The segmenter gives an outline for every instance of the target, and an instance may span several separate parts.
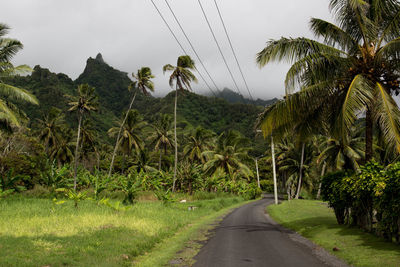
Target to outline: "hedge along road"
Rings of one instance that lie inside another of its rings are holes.
[[[273,203],[272,196],[268,195],[263,199],[243,206],[235,210],[223,219],[219,226],[215,228],[213,237],[209,240],[195,257],[196,263],[192,266],[199,267],[225,267],[260,266],[287,267],[294,266],[298,267],[329,266],[347,266],[347,265],[311,242],[292,231],[288,230],[277,224],[265,214],[265,210],[266,206]]]

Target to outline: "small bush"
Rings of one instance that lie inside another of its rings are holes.
[[[28,197],[47,198],[51,198],[55,197],[56,193],[52,191],[48,190],[50,189],[41,185],[35,185],[33,188],[33,189],[23,192],[23,195]]]

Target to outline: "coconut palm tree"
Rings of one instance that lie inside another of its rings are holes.
[[[359,132],[354,128],[350,135],[345,139],[347,140],[337,139],[333,137],[327,138],[324,141],[321,145],[323,149],[319,155],[317,161],[320,162],[326,162],[328,168],[333,171],[345,170],[346,169],[359,170],[359,164],[365,153],[363,144],[365,138],[361,136]]]
[[[154,83],[150,80],[155,77],[152,73],[151,69],[148,67],[143,67],[138,70],[136,74],[132,73],[132,77],[136,80],[132,82],[128,88],[129,91],[133,91],[133,95],[129,106],[124,118],[120,126],[119,131],[117,135],[116,142],[113,153],[109,169],[108,177],[110,177],[112,172],[113,167],[116,153],[118,149],[118,146],[123,127],[127,119],[129,113],[132,108],[133,103],[136,97],[138,89],[142,94],[147,95],[150,93],[148,91],[154,92]]]
[[[118,145],[124,154],[130,156],[133,150],[133,149],[137,152],[143,148],[143,141],[141,135],[143,129],[146,125],[146,122],[144,122],[142,117],[137,110],[130,110],[126,116],[126,120],[122,128],[122,132],[118,141]],[[111,137],[115,137],[119,132],[120,126],[118,127],[114,127],[109,129],[108,133]]]
[[[47,114],[43,115],[43,119],[37,119],[39,131],[38,134],[38,139],[44,143],[46,153],[56,147],[60,141],[62,137],[63,132],[63,128],[66,127],[64,114],[59,109],[52,107]]]
[[[207,160],[204,165],[204,169],[207,174],[211,175],[221,170],[228,174],[230,178],[234,180],[238,173],[240,176],[248,178],[252,175],[252,172],[248,166],[247,166],[246,162],[251,160],[248,155],[249,147],[247,147],[248,140],[242,137],[241,134],[235,131],[230,131],[222,133],[218,136],[216,145],[213,150],[205,151],[203,153]]]
[[[74,145],[73,138],[73,133],[71,129],[64,127],[62,127],[61,132],[57,141],[56,145],[49,150],[50,152],[50,157],[52,160],[56,160],[59,167],[60,167],[64,164],[69,163],[74,159],[73,153]]]
[[[172,146],[173,133],[171,129],[172,127],[172,117],[168,114],[161,114],[156,121],[153,126],[154,130],[155,130],[149,138],[151,141],[152,139],[152,145],[154,145],[155,149],[159,151],[159,171],[161,170],[162,158],[162,150],[164,150],[164,155],[168,154],[167,153],[167,149]]]
[[[7,79],[18,74],[24,74],[31,71],[29,67],[25,65],[14,67],[10,61],[17,52],[23,48],[22,43],[18,40],[7,38],[5,36],[10,28],[7,25],[0,23],[0,126],[1,128],[10,130],[13,126],[20,126],[20,122],[23,112],[15,105],[11,102],[16,102],[18,103],[23,102],[38,105],[38,102],[36,98],[26,90],[13,86],[7,83]]]
[[[366,117],[365,138],[365,161],[371,160],[373,152],[373,124],[381,129],[386,142],[400,151],[400,112],[392,96],[399,93],[400,23],[400,2],[393,0],[330,0],[330,7],[334,14],[337,25],[320,19],[312,18],[310,24],[315,36],[322,39],[322,42],[306,38],[284,38],[269,41],[267,45],[257,56],[257,62],[261,67],[273,61],[288,61],[294,63],[286,75],[286,98],[263,115],[262,126],[265,135],[269,135],[274,128],[283,126],[289,128],[296,122],[312,120],[321,124],[327,123],[332,130],[331,135],[345,140],[358,117],[364,112]],[[297,87],[300,91],[293,93]]]
[[[169,84],[173,89],[175,84],[175,94],[174,117],[174,122],[175,156],[174,171],[173,186],[172,191],[175,191],[175,186],[177,170],[178,153],[177,146],[176,120],[178,91],[191,90],[191,82],[197,82],[197,78],[195,76],[192,72],[195,68],[195,64],[193,60],[188,55],[185,55],[178,57],[177,66],[175,66],[168,64],[163,67],[163,72],[171,71],[172,73],[169,79]]]
[[[204,129],[203,127],[199,126],[189,135],[187,144],[184,148],[184,156],[188,158],[192,163],[196,162],[201,164],[205,162],[205,159],[203,154],[202,153],[210,148],[211,143],[214,136],[214,132]]]
[[[97,137],[97,133],[94,126],[92,121],[90,119],[86,118],[82,123],[81,131],[81,135],[80,148],[82,160],[85,160],[87,164],[88,163],[92,163],[92,166],[97,164],[93,164],[94,162],[98,163],[100,155],[97,147],[98,145]]]
[[[68,104],[71,106],[69,110],[71,112],[77,112],[78,120],[77,138],[76,140],[74,162],[74,190],[76,190],[77,169],[78,165],[79,155],[79,148],[81,132],[82,121],[84,117],[84,115],[88,114],[93,111],[97,111],[97,97],[95,94],[95,89],[87,84],[82,84],[77,87],[78,95],[79,96],[69,97],[73,100]]]

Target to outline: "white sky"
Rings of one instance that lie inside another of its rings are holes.
[[[177,58],[182,52],[169,32],[149,0],[0,0],[0,22],[6,23],[12,28],[9,37],[20,40],[24,44],[24,48],[14,59],[14,64],[40,65],[54,72],[62,72],[74,79],[83,71],[88,57],[95,57],[97,53],[101,52],[105,61],[115,68],[130,73],[143,66],[150,66],[156,76],[156,95],[164,95],[170,90],[167,75],[162,74],[162,66],[168,63],[175,65]],[[332,21],[328,8],[329,0],[217,0],[243,70],[253,96],[265,99],[282,96],[284,92],[283,80],[289,65],[283,64],[273,64],[261,69],[256,66],[255,57],[269,39],[277,39],[282,36],[289,37],[307,36],[312,37],[307,24],[312,16]],[[197,0],[168,0],[204,63],[220,88],[227,87],[235,89],[203,17]],[[226,57],[244,96],[248,95],[231,52],[216,10],[213,0],[201,0]],[[172,27],[187,51],[191,51],[163,0],[154,0]],[[198,92],[206,88],[201,79],[198,85],[194,85],[194,90]],[[199,62],[196,66],[202,71]],[[190,54],[197,63],[196,58]]]

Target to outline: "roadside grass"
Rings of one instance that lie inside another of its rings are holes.
[[[164,205],[160,202],[137,202],[132,209],[125,211],[116,211],[104,205],[98,206],[95,202],[87,200],[81,202],[78,209],[74,208],[72,200],[60,205],[55,205],[50,199],[24,198],[20,197],[0,200],[0,266],[131,266],[135,263],[138,256],[146,254],[154,248],[157,243],[161,243],[189,225],[200,221],[204,218],[224,209],[241,203],[244,199],[238,198],[222,198]],[[188,206],[196,206],[196,210],[188,211]]]
[[[151,267],[164,266],[168,265],[171,260],[175,261],[175,266],[191,266],[194,262],[193,257],[197,255],[203,244],[208,238],[208,231],[217,225],[218,221],[225,215],[235,208],[250,202],[249,200],[245,202],[241,202],[232,206],[223,209],[219,211],[203,217],[189,226],[184,228],[171,238],[165,240],[154,247],[151,252],[138,257],[135,266],[142,267]]]
[[[293,230],[329,251],[333,254],[354,266],[369,266],[373,267],[382,266],[389,267],[391,266],[396,267],[400,266],[400,246],[386,241],[355,227],[344,226],[337,224],[334,213],[325,202],[308,200],[293,200],[289,202],[287,201],[279,205],[272,205],[267,207],[267,211],[273,219],[284,226]],[[332,251],[335,247],[339,249],[338,251]]]

